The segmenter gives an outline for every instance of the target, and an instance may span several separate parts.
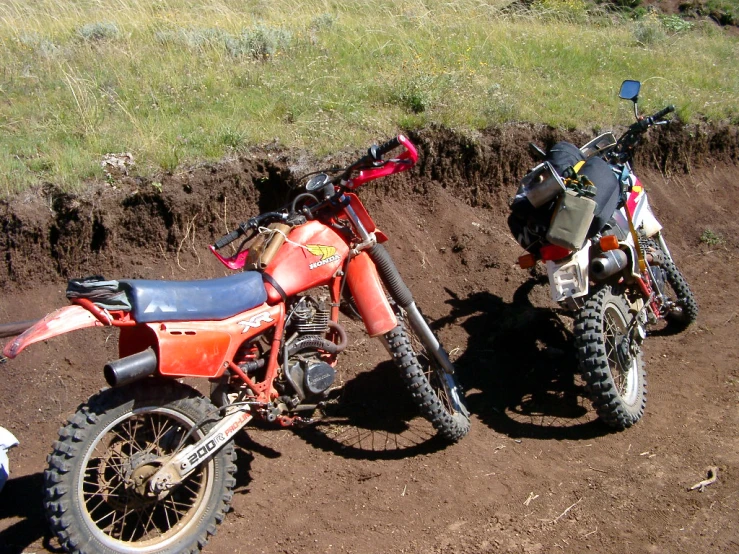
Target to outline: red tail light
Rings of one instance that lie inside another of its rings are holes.
[[[565,248],[555,245],[549,244],[541,247],[540,251],[541,259],[545,261],[556,261],[564,258],[570,255],[571,251]]]

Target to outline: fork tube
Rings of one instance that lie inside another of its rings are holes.
[[[409,306],[405,307],[408,317],[410,325],[417,334],[429,351],[434,357],[446,373],[453,374],[455,370],[446,352],[442,347],[430,328],[414,302],[412,302]]]
[[[348,201],[346,196],[343,194],[339,201],[343,204],[344,212],[352,223],[361,241],[356,245],[352,251],[354,255],[358,255],[362,251],[372,247],[377,243],[375,234],[367,231],[356,212]]]
[[[394,300],[400,306],[407,312],[410,325],[422,341],[427,350],[432,354],[442,368],[448,373],[454,373],[454,367],[445,351],[440,344],[417,307],[410,291],[404,282],[387,250],[380,244],[376,244],[367,251],[377,268],[379,274]]]

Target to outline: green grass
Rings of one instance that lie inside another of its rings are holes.
[[[705,16],[709,16],[716,21],[724,25],[739,25],[739,0],[693,0],[684,3],[684,8],[687,13]]]
[[[6,0],[0,7],[0,195],[7,195],[40,181],[51,181],[72,189],[87,179],[105,177],[99,162],[106,153],[131,152],[141,173],[171,170],[199,161],[218,159],[233,150],[277,140],[283,145],[307,148],[319,154],[341,149],[362,147],[405,129],[436,123],[466,131],[512,121],[539,122],[573,129],[630,123],[631,106],[616,97],[621,80],[631,78],[643,81],[641,111],[650,112],[672,102],[683,120],[739,121],[739,40],[707,25],[685,25],[652,15],[635,20],[601,12],[579,0],[538,0],[527,12],[512,13],[482,0],[335,1],[139,0],[96,1]]]
[[[725,243],[724,237],[719,233],[714,232],[710,229],[705,229],[700,237],[700,241],[705,244],[711,246],[717,246]]]

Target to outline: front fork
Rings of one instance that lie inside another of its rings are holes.
[[[417,307],[410,291],[403,281],[392,259],[386,249],[376,241],[374,234],[367,231],[352,207],[348,204],[345,209],[346,214],[353,224],[362,241],[353,248],[355,253],[366,251],[375,265],[382,280],[395,302],[407,312],[410,324],[427,349],[443,369],[446,374],[453,375],[455,370],[446,352],[440,344]]]
[[[652,305],[652,311],[656,319],[661,319],[668,313],[674,313],[679,312],[683,309],[678,298],[678,302],[672,302],[669,297],[665,295],[664,284],[664,280],[659,280],[655,278],[652,268],[648,264],[646,270],[651,290],[650,304]],[[672,261],[671,255],[661,232],[656,233],[649,238],[655,241],[662,252],[665,259]]]
[[[434,359],[443,372],[439,377],[444,379],[445,386],[456,411],[468,414],[467,410],[460,398],[460,391],[455,376],[455,369],[447,353],[440,343],[416,305],[411,292],[405,284],[387,250],[380,244],[376,244],[366,251],[374,263],[383,282],[394,300],[407,314],[408,324],[418,337],[428,352]]]
[[[441,345],[414,302],[408,305],[403,307],[408,316],[409,324],[416,333],[424,345],[447,374],[454,375],[455,369],[445,350]]]

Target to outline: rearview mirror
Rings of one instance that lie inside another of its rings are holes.
[[[625,80],[622,84],[620,89],[619,96],[622,99],[630,100],[636,103],[637,102],[641,84],[639,81],[631,80]]]

